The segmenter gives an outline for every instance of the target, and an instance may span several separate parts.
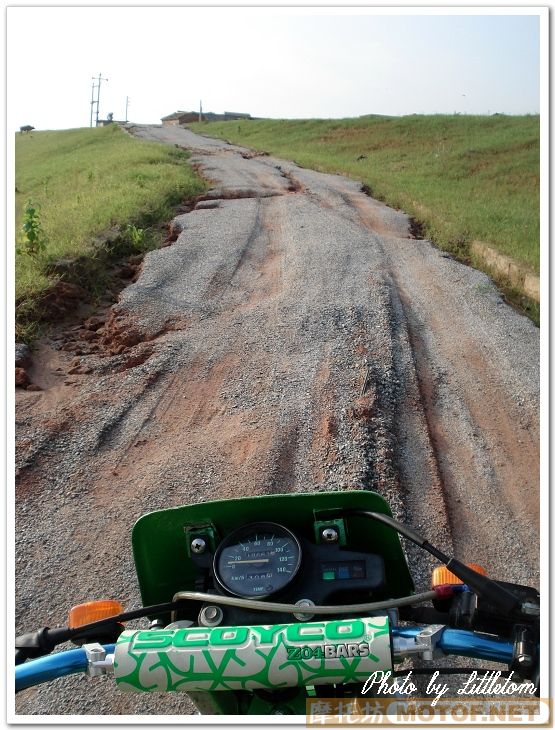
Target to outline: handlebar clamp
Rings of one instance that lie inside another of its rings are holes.
[[[83,648],[86,654],[87,664],[86,674],[90,677],[95,677],[104,675],[113,672],[113,668],[114,654],[107,654],[103,646],[98,643],[83,644]]]
[[[399,637],[394,637],[394,652],[396,661],[416,654],[421,655],[425,661],[431,661],[436,658],[444,656],[443,651],[437,646],[446,627],[443,625],[430,625],[411,638]]]

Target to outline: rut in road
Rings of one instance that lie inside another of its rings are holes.
[[[134,135],[193,149],[192,161],[211,182],[211,190],[192,212],[180,218],[183,229],[174,244],[146,255],[138,280],[123,290],[104,327],[96,331],[101,352],[76,356],[71,385],[54,387],[52,373],[44,375],[44,392],[17,394],[17,628],[63,623],[68,605],[108,594],[138,605],[129,540],[130,527],[141,514],[160,508],[219,498],[282,492],[371,488],[385,495],[397,517],[407,520],[445,551],[484,564],[495,577],[534,585],[538,579],[539,432],[539,332],[529,321],[505,305],[487,277],[442,255],[426,241],[412,239],[408,217],[366,196],[355,182],[309,170],[177,128],[136,127]],[[190,713],[186,699],[175,697],[125,697],[106,685],[84,688],[74,679],[66,679],[56,695],[39,689],[18,698],[18,713]],[[431,563],[409,545],[409,556],[418,587],[426,587]],[[68,368],[70,357],[47,341],[40,346],[60,369]]]

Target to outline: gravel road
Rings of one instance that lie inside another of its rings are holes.
[[[117,597],[129,607],[140,605],[130,549],[130,531],[136,519],[147,511],[217,498],[286,492],[371,488],[385,495],[397,516],[411,522],[443,550],[484,565],[494,578],[539,585],[539,329],[504,302],[488,276],[456,262],[426,241],[412,238],[408,217],[366,196],[357,182],[300,168],[292,163],[199,136],[185,129],[144,126],[128,130],[138,137],[186,147],[212,187],[191,212],[180,214],[172,229],[182,231],[173,244],[147,254],[138,275],[100,320],[56,329],[40,346],[29,375],[44,390],[16,392],[16,630],[64,624],[68,606],[94,598]],[[187,714],[193,711],[186,697],[118,695],[110,681],[73,677],[19,694],[15,703],[18,714]],[[430,564],[416,550],[408,551],[419,588],[427,586]]]

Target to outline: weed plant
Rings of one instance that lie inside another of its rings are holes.
[[[121,231],[120,241],[113,247],[116,254],[121,254],[121,249],[142,251],[153,245],[152,226],[172,217],[176,204],[205,190],[205,184],[187,162],[187,152],[170,146],[131,138],[115,124],[102,128],[36,132],[26,135],[16,134],[16,261],[16,329],[29,340],[29,332],[35,333],[41,297],[61,275],[51,273],[56,262],[78,260],[77,271],[88,289],[99,289],[106,264],[107,245],[99,242],[106,231],[115,228]]]

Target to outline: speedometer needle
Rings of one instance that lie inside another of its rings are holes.
[[[252,559],[248,560],[242,560],[228,561],[228,565],[240,563],[265,563],[269,562],[269,559]]]

